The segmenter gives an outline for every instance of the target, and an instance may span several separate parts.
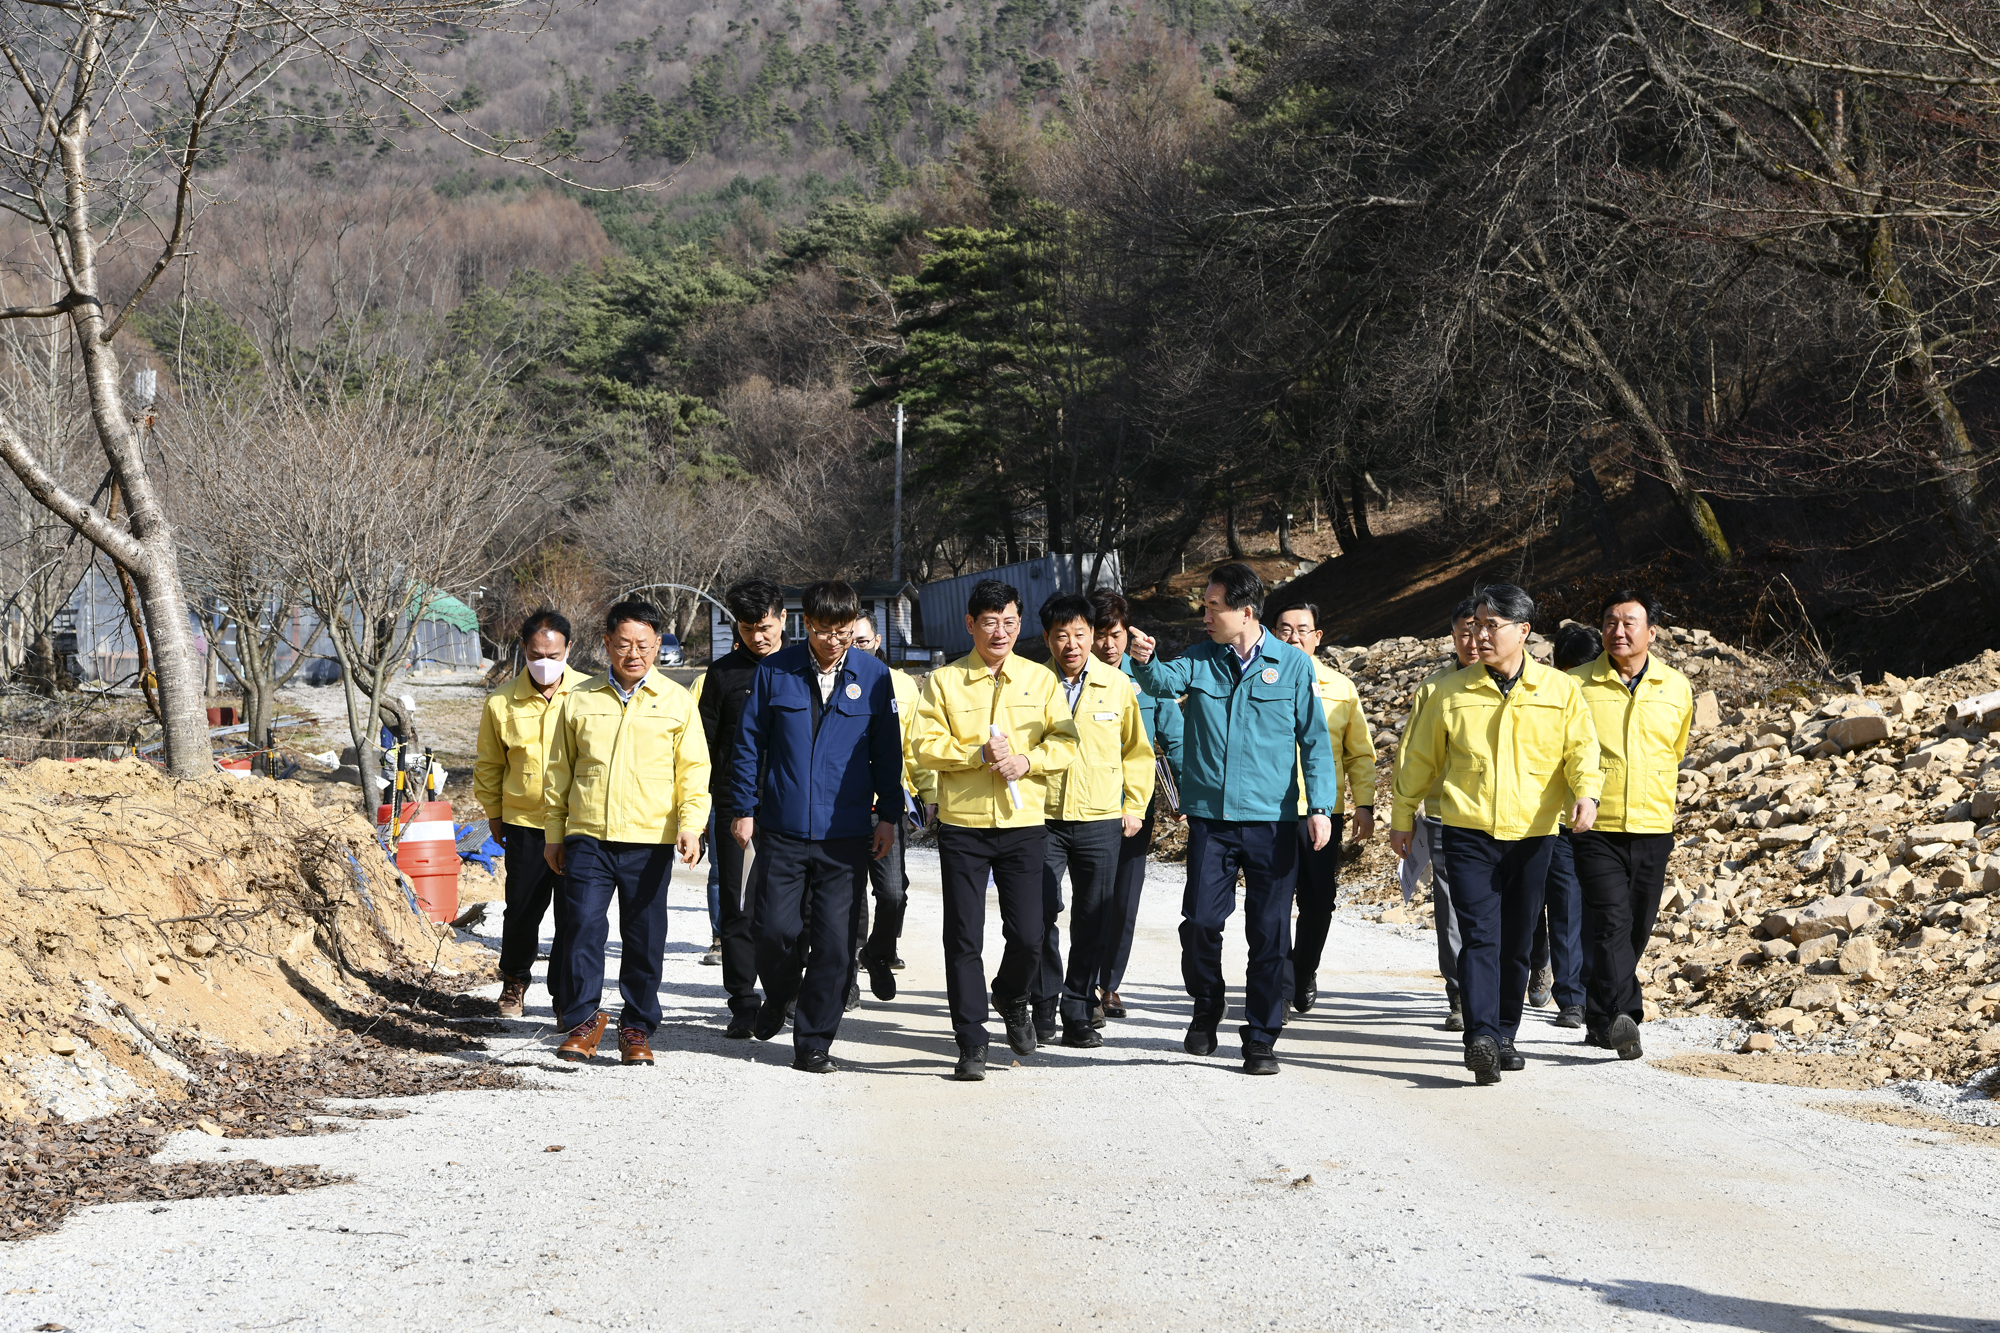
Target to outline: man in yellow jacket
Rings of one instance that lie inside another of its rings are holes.
[[[610,901],[618,900],[621,930],[619,1046],[622,1064],[653,1064],[649,1041],[661,1019],[658,991],[666,936],[666,894],[676,848],[684,864],[694,865],[710,808],[710,763],[705,737],[688,691],[655,672],[664,617],[649,602],[630,600],[614,604],[606,614],[604,648],[611,672],[576,686],[564,705],[550,745],[544,804],[547,863],[563,877],[569,913],[557,1003],[558,1022],[570,1031],[557,1056],[582,1063],[591,1060],[610,1020],[600,1008]]]
[[[1314,688],[1325,717],[1334,756],[1342,775],[1340,789],[1352,799],[1355,807],[1354,839],[1359,844],[1373,837],[1377,753],[1354,682],[1317,656],[1323,637],[1316,603],[1294,604],[1278,614],[1272,628],[1280,640],[1299,648],[1311,661],[1315,675]],[[1345,815],[1338,809],[1332,813],[1333,833],[1324,847],[1313,850],[1301,824],[1298,879],[1295,895],[1297,922],[1287,963],[1293,1008],[1300,1013],[1310,1012],[1317,999],[1316,975],[1335,908]],[[1299,814],[1307,813],[1301,764]]]
[[[861,932],[865,938],[856,959],[869,972],[871,993],[884,1002],[896,998],[895,971],[903,968],[898,949],[907,903],[906,843],[912,824],[921,827],[926,811],[936,804],[936,775],[915,762],[911,741],[920,688],[907,672],[890,665],[890,680],[901,731],[904,756],[902,785],[912,809],[898,819],[894,846],[888,855],[870,860],[868,870],[875,910],[871,929],[867,902],[861,907]],[[872,618],[863,616],[853,623],[853,648],[883,660],[883,641]],[[849,1008],[859,1002],[858,988],[850,982]]]
[[[1621,1059],[1638,1059],[1643,1053],[1639,1031],[1644,1009],[1635,975],[1659,908],[1672,842],[1679,766],[1687,747],[1693,713],[1693,692],[1685,676],[1650,654],[1660,614],[1657,601],[1643,591],[1619,590],[1606,599],[1600,617],[1606,651],[1595,661],[1572,670],[1594,722],[1602,755],[1603,789],[1595,825],[1572,836],[1577,874],[1582,886],[1585,946],[1588,952],[1584,1024],[1588,1043],[1615,1050]]]
[[[1024,1058],[1038,1049],[1029,996],[1043,937],[1041,876],[1045,858],[1046,787],[1049,776],[1069,768],[1076,756],[1076,730],[1057,678],[1040,665],[1013,655],[1022,624],[1019,595],[1010,585],[989,578],[974,585],[965,616],[974,651],[929,675],[918,704],[913,745],[917,762],[937,774],[940,865],[943,883],[943,935],[948,1000],[960,1056],[953,1077],[974,1082],[985,1078],[988,1008],[982,955],[988,873],[997,889],[1005,946],[990,994],[1005,1023],[1009,1046]]]
[[[553,900],[556,905],[556,934],[560,938],[567,913],[561,897],[561,877],[552,872],[544,857],[543,794],[548,744],[570,689],[588,678],[567,665],[571,634],[570,622],[554,609],[542,608],[526,618],[519,632],[527,666],[514,680],[490,693],[482,711],[474,768],[474,793],[487,817],[491,834],[505,848],[506,902],[499,967],[503,982],[498,1011],[505,1018],[521,1018],[540,938],[540,925]],[[553,1004],[560,962],[553,951],[548,982]]]
[[[1094,983],[1114,938],[1113,901],[1123,842],[1139,834],[1152,796],[1155,779],[1154,750],[1146,736],[1136,691],[1120,669],[1097,660],[1090,651],[1095,637],[1091,602],[1079,594],[1056,594],[1045,601],[1039,613],[1050,654],[1049,667],[1058,678],[1078,736],[1078,758],[1069,768],[1050,777],[1046,794],[1047,837],[1043,875],[1044,936],[1033,1002],[1037,1040],[1053,1040],[1059,1011],[1064,1047],[1091,1049],[1104,1044],[1093,1023]],[[1062,884],[1066,872],[1071,883],[1070,956],[1065,970],[1057,917],[1063,911]]]
[[[1514,1046],[1530,972],[1529,957],[1556,829],[1566,806],[1578,833],[1591,828],[1602,783],[1596,735],[1579,686],[1572,677],[1531,659],[1526,648],[1536,607],[1525,590],[1501,583],[1476,593],[1475,633],[1480,662],[1444,678],[1419,724],[1407,727],[1393,789],[1392,846],[1399,856],[1408,854],[1416,811],[1442,774],[1442,859],[1448,874],[1461,933],[1459,977],[1465,1020],[1465,1064],[1480,1084],[1497,1083],[1502,1073],[1525,1067]]]

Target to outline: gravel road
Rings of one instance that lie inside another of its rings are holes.
[[[1232,1039],[1206,1061],[1180,1050],[1187,1005],[1178,985],[1178,869],[1155,867],[1127,992],[1133,1018],[1110,1026],[1101,1052],[1046,1051],[973,1086],[950,1082],[935,857],[915,853],[902,999],[850,1013],[834,1049],[846,1071],[819,1079],[789,1070],[789,1037],[765,1046],[721,1040],[719,971],[697,965],[707,927],[692,874],[676,887],[657,1070],[555,1065],[546,1019],[494,1044],[486,1058],[533,1061],[538,1091],[452,1094],[400,1103],[411,1114],[329,1138],[234,1142],[182,1134],[165,1156],[321,1163],[353,1183],[294,1195],[106,1207],[79,1213],[58,1233],[1,1248],[4,1328],[373,1330],[442,1329],[1458,1329],[1487,1327],[2000,1330],[2000,1158],[1993,1147],[1814,1109],[1848,1095],[1680,1077],[1602,1055],[1532,1015],[1521,1042],[1531,1068],[1481,1090],[1457,1064],[1428,940],[1337,918],[1318,1010],[1287,1028],[1279,1078],[1243,1078]],[[1241,932],[1231,929],[1228,956],[1240,977]],[[1671,1035],[1648,1026],[1653,1051],[1671,1049]]]

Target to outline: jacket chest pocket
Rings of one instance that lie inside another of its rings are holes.
[[[1260,722],[1279,723],[1289,719],[1295,706],[1295,690],[1287,687],[1282,680],[1269,682],[1254,677],[1244,688],[1247,694],[1246,706]]]
[[[948,714],[953,734],[956,740],[965,745],[983,744],[989,737],[989,718],[993,715],[988,706],[980,705],[962,705],[949,708]]]
[[[1555,701],[1524,700],[1512,708],[1510,717],[1513,747],[1525,772],[1532,776],[1546,778],[1561,764],[1564,756],[1565,709]]]
[[[649,777],[672,776],[680,737],[686,720],[661,708],[647,708],[628,719],[623,743],[630,747],[634,771]]]
[[[1000,710],[1000,723],[1007,731],[1016,750],[1030,748],[1039,743],[1045,731],[1045,709],[1039,701],[1022,700],[1006,702]]]
[[[1666,700],[1640,701],[1633,723],[1631,745],[1636,751],[1643,747],[1644,755],[1657,757],[1660,763],[1678,762],[1677,750],[1684,715],[1678,705]],[[1630,761],[1640,761],[1641,753],[1625,756]]]
[[[542,725],[546,710],[523,707],[508,709],[503,716],[500,732],[503,744],[510,749],[537,747],[542,744]]]

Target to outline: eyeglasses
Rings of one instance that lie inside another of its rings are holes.
[[[994,617],[982,617],[975,622],[980,630],[985,633],[991,634],[1003,629],[1010,632],[1019,629],[1020,621],[1013,617],[998,618]]]
[[[808,624],[807,631],[810,636],[830,645],[841,646],[852,643],[856,637],[850,630],[823,628]]]
[[[1528,622],[1508,620],[1498,621],[1476,620],[1473,626],[1473,634],[1475,638],[1492,638],[1501,630],[1505,628],[1524,625]]]

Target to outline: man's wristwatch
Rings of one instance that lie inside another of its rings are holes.
[[[1308,810],[1308,816],[1318,816],[1331,817],[1330,811],[1326,808],[1322,807],[1315,807]]]

